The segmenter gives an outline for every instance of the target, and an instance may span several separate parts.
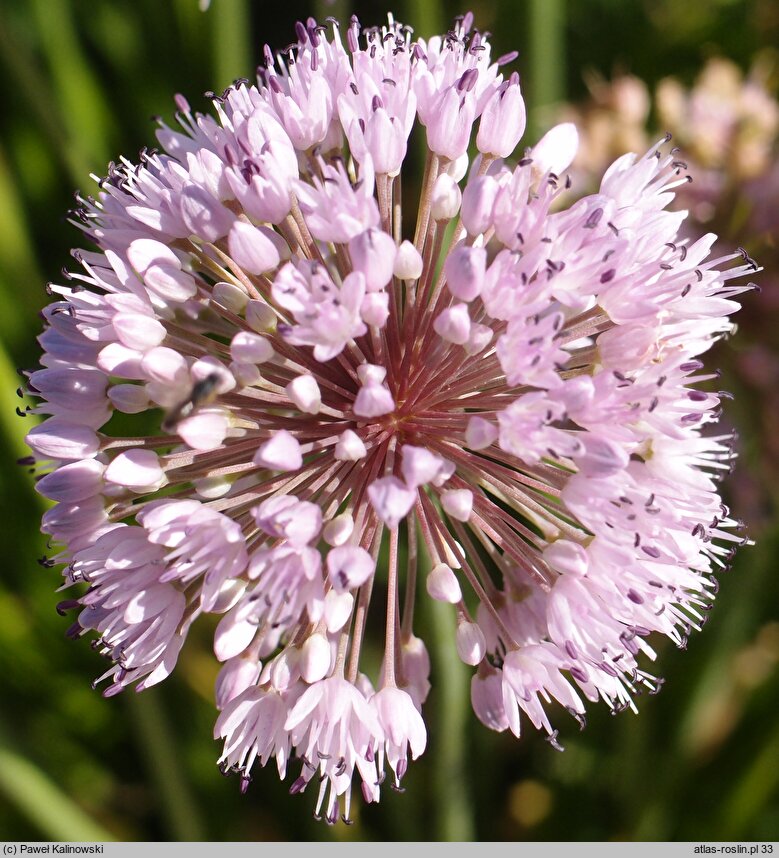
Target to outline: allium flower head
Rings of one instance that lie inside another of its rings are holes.
[[[731,458],[729,438],[707,434],[721,402],[698,356],[730,330],[737,278],[755,267],[747,257],[710,258],[713,235],[690,244],[677,236],[685,214],[667,210],[684,169],[662,142],[642,157],[625,154],[606,172],[598,193],[561,208],[564,172],[576,152],[576,129],[559,125],[535,146],[516,151],[526,125],[520,82],[465,15],[446,36],[415,40],[409,27],[298,23],[296,45],[277,57],[267,48],[256,86],[241,80],[213,99],[213,114],[198,114],[178,95],[177,130],[160,123],[157,149],[111,165],[95,197],[82,198],[73,220],[96,250],[75,251],[79,266],[46,309],[42,367],[28,376],[44,419],[27,437],[41,475],[37,489],[55,502],[42,527],[60,545],[66,585],[79,585],[72,636],[94,632],[107,660],[105,695],[158,683],[172,671],[189,629],[204,614],[217,614],[216,737],[225,741],[220,763],[248,784],[253,767],[274,760],[282,777],[294,766],[293,793],[314,785],[316,813],[330,821],[349,816],[353,782],[366,801],[377,801],[385,775],[396,785],[427,743],[422,708],[429,689],[429,656],[414,629],[414,600],[429,597],[451,605],[452,644],[473,671],[472,708],[488,727],[520,734],[530,723],[555,738],[568,713],[584,724],[584,699],[632,709],[634,694],[659,684],[645,669],[655,631],[681,645],[702,624],[717,588],[714,576],[740,540],[715,484]],[[415,186],[403,173],[411,130],[419,122],[428,148],[418,207],[400,206]],[[383,637],[383,663],[377,676],[364,674],[365,638]],[[372,595],[386,606],[386,622],[376,630],[367,612]]]

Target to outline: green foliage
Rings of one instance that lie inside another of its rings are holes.
[[[45,281],[57,279],[79,237],[63,220],[73,188],[92,193],[89,173],[103,174],[107,160],[154,142],[150,114],[172,115],[172,93],[183,92],[201,109],[201,93],[250,74],[265,42],[280,48],[290,42],[295,18],[353,10],[347,5],[212,0],[209,11],[199,11],[197,0],[5,0],[0,8],[0,61],[4,82],[4,108],[0,133],[0,427],[8,460],[0,472],[4,558],[0,572],[0,827],[1,839],[237,840],[402,839],[611,840],[779,839],[779,734],[774,708],[779,690],[779,586],[775,570],[779,531],[770,520],[723,578],[721,593],[705,632],[692,638],[686,654],[661,646],[657,669],[669,680],[661,695],[640,700],[640,716],[591,707],[591,722],[583,733],[570,721],[560,732],[566,752],[560,755],[538,736],[490,735],[469,713],[466,676],[450,648],[434,655],[429,752],[410,769],[404,797],[387,790],[379,807],[357,808],[357,825],[328,828],[310,819],[311,796],[290,797],[273,770],[259,771],[246,797],[215,768],[220,747],[209,739],[214,719],[212,692],[216,669],[205,633],[188,642],[177,675],[147,694],[104,699],[88,685],[105,667],[87,643],[63,639],[69,620],[55,614],[59,573],[35,563],[46,550],[37,528],[44,502],[34,491],[31,477],[11,460],[25,454],[23,438],[35,418],[17,419],[14,366],[33,366]],[[554,4],[560,18],[543,20],[543,0],[476,0],[472,6],[481,27],[492,31],[497,55],[519,48],[518,67],[540,104],[582,92],[582,70],[626,68],[653,81],[670,73],[690,78],[706,54],[719,50],[746,65],[757,48],[776,40],[779,23],[768,2],[687,3],[598,0]],[[459,8],[445,0],[428,0],[394,9],[421,32],[439,31]],[[449,616],[433,607],[424,616],[428,641],[450,637]],[[353,4],[364,19],[380,21],[383,11],[375,1]],[[761,452],[747,432],[752,463],[759,469]],[[554,79],[532,81],[530,69]]]

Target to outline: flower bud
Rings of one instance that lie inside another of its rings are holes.
[[[348,246],[354,270],[363,274],[365,278],[365,285],[368,292],[376,291],[386,286],[392,277],[397,247],[392,237],[379,229],[371,228],[358,235],[350,241]]]
[[[270,342],[264,337],[248,331],[241,331],[232,338],[230,346],[230,353],[233,360],[240,363],[257,364],[266,362],[274,356],[274,350]]]
[[[334,590],[330,590],[327,594],[324,601],[324,611],[323,616],[329,633],[333,634],[343,628],[351,615],[354,604],[354,598],[350,592],[339,593]]]
[[[399,523],[407,514],[413,506],[417,497],[417,492],[408,488],[405,484],[395,477],[390,476],[375,480],[368,488],[368,494],[371,504],[379,517],[390,529],[397,527]]]
[[[456,649],[461,660],[466,664],[474,666],[481,662],[486,652],[486,640],[484,634],[478,624],[461,620],[457,625],[456,636]]]
[[[131,449],[116,456],[106,469],[104,475],[104,479],[109,482],[126,487],[134,492],[146,492],[158,489],[167,482],[164,472],[160,466],[157,454],[150,450],[140,449]]]
[[[426,587],[428,594],[435,600],[452,604],[456,604],[462,600],[462,592],[457,578],[449,565],[441,563],[434,567],[427,576]]]
[[[310,414],[317,414],[321,407],[321,394],[319,386],[313,375],[305,374],[296,377],[286,386],[285,391],[293,403],[303,412]]]
[[[362,319],[366,324],[379,328],[384,326],[389,316],[389,295],[385,292],[373,292],[365,295],[360,306],[360,315]]]
[[[441,173],[437,178],[433,188],[431,200],[431,216],[435,221],[450,220],[456,216],[460,209],[462,194],[458,185],[454,179],[446,173]]]
[[[353,409],[355,414],[359,417],[369,419],[391,413],[395,410],[395,403],[389,390],[385,385],[369,382],[361,387],[354,402]]]
[[[247,323],[251,328],[259,333],[268,333],[276,330],[277,317],[276,313],[268,304],[263,301],[257,300],[250,300],[246,307],[246,319]]]
[[[255,455],[254,462],[258,466],[280,471],[290,471],[297,470],[302,466],[303,460],[299,442],[287,430],[278,430],[273,432],[270,439],[262,444]]]
[[[487,103],[481,116],[476,142],[479,151],[499,158],[506,158],[514,151],[525,130],[526,122],[526,109],[520,90],[518,73],[514,72],[508,81],[504,82],[494,93]]]
[[[322,680],[329,672],[331,664],[331,650],[330,643],[324,635],[318,634],[313,634],[306,639],[300,650],[299,667],[302,679],[309,684]]]
[[[510,726],[504,709],[502,679],[500,672],[491,668],[483,673],[481,666],[479,670],[471,679],[471,700],[474,711],[479,720],[490,729],[500,732],[505,731]]]
[[[244,312],[249,301],[249,296],[245,290],[232,283],[222,282],[218,282],[213,286],[211,297],[212,301],[222,307],[226,308],[236,314],[240,314]]]
[[[465,344],[469,339],[471,325],[467,305],[463,303],[454,305],[442,311],[435,319],[433,325],[434,330],[446,341],[459,345]]]
[[[500,186],[497,180],[489,174],[477,177],[468,182],[463,193],[461,217],[468,234],[475,236],[484,233],[493,225],[493,209]]]
[[[335,546],[339,546],[345,544],[352,534],[354,527],[354,520],[351,514],[347,513],[343,513],[325,524],[323,531],[323,538],[328,545]]]
[[[149,407],[150,399],[144,386],[132,384],[117,384],[108,389],[108,396],[115,408],[124,413],[133,414],[145,411]]]
[[[446,513],[453,518],[459,521],[466,522],[470,517],[473,504],[473,493],[467,489],[458,489],[443,492],[441,496],[441,504]]]
[[[394,266],[394,276],[402,280],[416,280],[421,276],[423,268],[423,260],[421,255],[414,245],[410,241],[406,240],[401,243],[397,251]]]
[[[471,301],[480,294],[483,286],[486,268],[486,249],[482,247],[474,247],[462,245],[453,250],[447,258],[444,268],[448,289],[457,298],[463,301]]]
[[[359,436],[352,430],[347,429],[341,435],[334,449],[334,456],[337,460],[346,461],[355,461],[365,456],[367,452],[365,445]]]
[[[541,139],[532,150],[533,168],[541,174],[549,172],[559,175],[563,173],[572,162],[578,149],[578,133],[576,127],[571,123],[562,123],[551,128]]]
[[[267,234],[248,222],[236,220],[231,227],[228,237],[228,251],[231,258],[246,272],[250,274],[261,274],[277,267],[280,261],[279,252],[274,242],[269,238]]]
[[[251,659],[239,656],[230,659],[224,663],[217,676],[215,688],[216,707],[221,711],[228,703],[248,688],[256,683],[261,671],[261,663]]]
[[[401,448],[402,458],[401,471],[405,481],[411,489],[432,482],[441,470],[443,463],[441,457],[422,447],[417,447],[410,445],[405,445]]]

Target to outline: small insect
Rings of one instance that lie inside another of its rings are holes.
[[[193,414],[197,408],[209,404],[215,400],[218,394],[218,389],[221,378],[219,373],[213,372],[194,384],[188,397],[178,404],[172,407],[165,416],[161,426],[165,432],[175,432],[177,424],[182,420]]]

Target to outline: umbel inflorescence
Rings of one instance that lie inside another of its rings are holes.
[[[362,29],[355,18],[341,35],[337,22],[297,24],[297,42],[276,57],[267,48],[256,86],[242,79],[213,99],[214,115],[200,115],[177,96],[179,131],[160,123],[157,149],[110,166],[96,197],[83,198],[73,220],[96,249],[73,252],[80,266],[45,310],[42,368],[28,375],[43,420],[27,437],[40,473],[37,489],[57,504],[44,515],[43,528],[60,545],[66,585],[78,585],[72,636],[96,633],[96,647],[110,661],[104,694],[148,687],[170,675],[193,622],[216,613],[216,737],[225,741],[219,763],[248,783],[252,768],[275,759],[281,777],[293,768],[293,793],[314,785],[317,815],[348,818],[354,777],[366,801],[377,801],[385,773],[396,785],[427,743],[422,707],[429,690],[429,655],[414,631],[414,600],[427,596],[450,604],[454,647],[473,672],[471,695],[476,716],[491,729],[519,732],[528,721],[555,741],[562,709],[584,725],[584,699],[634,709],[633,695],[659,684],[641,665],[654,655],[647,636],[657,631],[679,644],[702,623],[716,590],[715,573],[741,539],[716,490],[716,476],[730,466],[730,438],[703,434],[720,405],[698,356],[732,328],[733,296],[747,288],[730,282],[755,266],[746,256],[709,259],[713,235],[690,244],[677,236],[686,213],[666,210],[685,167],[662,142],[641,158],[629,153],[611,165],[598,193],[563,207],[564,172],[577,150],[573,125],[554,127],[536,146],[515,153],[526,123],[518,75],[500,72],[513,56],[492,61],[488,42],[466,15],[446,36],[415,41],[408,26]],[[402,174],[411,132],[418,121],[427,152],[418,205],[407,208],[412,185]],[[365,645],[382,640],[381,669],[365,675]],[[386,610],[378,629],[369,608],[372,596]]]

